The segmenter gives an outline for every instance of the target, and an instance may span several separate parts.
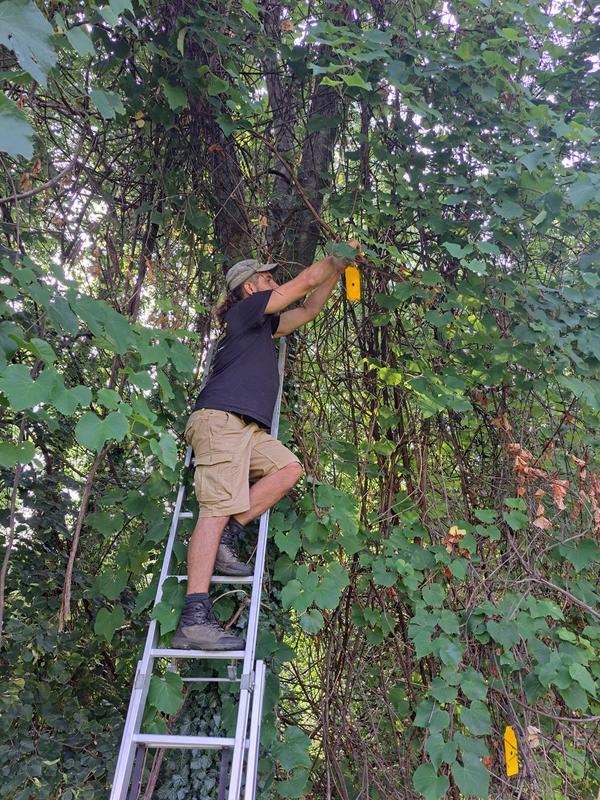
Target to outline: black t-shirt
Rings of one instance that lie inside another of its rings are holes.
[[[255,293],[232,306],[224,317],[224,330],[221,335],[213,361],[213,366],[207,383],[198,396],[195,409],[207,408],[227,411],[252,419],[266,428],[270,427],[279,384],[276,349],[272,337],[279,324],[279,315],[265,315],[264,311],[271,295],[271,290]]]

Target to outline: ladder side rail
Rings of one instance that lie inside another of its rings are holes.
[[[255,561],[255,567],[247,629],[245,652],[241,678],[251,682],[253,676],[258,625],[267,540],[269,517],[269,509],[261,515]],[[246,735],[252,686],[241,686],[240,691],[234,746],[232,758],[228,800],[239,800],[242,780]],[[275,405],[271,429],[271,435],[276,437],[278,432],[286,351],[286,342],[283,336],[280,344],[278,365],[279,369],[279,389]]]
[[[171,561],[185,495],[185,477],[179,484],[173,515],[158,583],[156,596],[153,608],[162,600],[163,585],[170,572]],[[147,668],[152,657],[151,651],[156,648],[158,640],[158,620],[151,619],[142,660],[142,666]],[[205,368],[200,387],[201,391],[207,380],[215,349],[215,339],[209,346],[206,358]],[[192,446],[188,445],[186,451],[184,464],[186,468],[190,465],[192,457]]]
[[[266,669],[264,661],[260,660],[256,662],[255,681],[250,724],[249,738],[244,795],[244,800],[255,800],[261,725],[265,686]]]
[[[125,800],[137,745],[133,738],[139,731],[150,683],[153,661],[152,650],[156,649],[158,638],[158,620],[151,620],[148,630],[142,658],[138,662],[117,760],[110,796],[110,800]],[[154,607],[161,601],[163,584],[169,574],[171,560],[185,493],[185,479],[179,483],[177,496],[155,598]],[[201,389],[206,383],[215,350],[216,339],[210,343],[207,353],[203,377],[201,383]],[[188,445],[183,466],[188,467],[192,457],[192,448]]]
[[[124,800],[137,745],[133,740],[134,735],[138,733],[143,715],[150,682],[153,662],[152,650],[156,648],[158,640],[158,621],[152,618],[148,630],[143,654],[137,666],[135,679],[127,714],[119,752],[111,794],[111,800]],[[162,595],[162,586],[168,574],[185,490],[183,482],[179,486],[177,498],[164,558],[159,579],[154,607],[160,602]]]

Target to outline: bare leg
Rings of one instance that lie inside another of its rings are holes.
[[[187,593],[208,592],[221,535],[224,527],[230,516],[211,517],[199,518],[192,534],[188,547],[188,576]]]
[[[302,466],[298,463],[292,463],[272,474],[264,477],[257,481],[250,489],[250,508],[246,511],[233,516],[241,525],[245,525],[259,516],[274,505],[297,483],[302,474]]]
[[[188,580],[187,593],[208,592],[218,548],[222,533],[229,516],[207,517],[198,519],[188,546]],[[300,479],[303,468],[297,463],[293,463],[257,481],[250,489],[250,507],[248,511],[233,516],[243,526],[257,517],[281,499]]]

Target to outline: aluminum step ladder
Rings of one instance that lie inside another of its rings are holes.
[[[255,800],[258,756],[266,670],[263,660],[256,661],[255,655],[269,520],[268,509],[260,518],[253,576],[242,578],[226,576],[213,576],[211,584],[248,584],[252,586],[245,649],[238,651],[202,651],[163,649],[157,646],[159,638],[158,620],[151,620],[142,657],[138,663],[109,800],[127,800],[137,800],[147,749],[155,748],[220,750],[222,757],[216,800],[241,800],[242,783],[244,788],[243,800]],[[189,659],[230,660],[229,678],[182,678],[183,682],[239,681],[240,687],[235,737],[186,736],[165,734],[144,734],[140,730],[155,659]],[[179,486],[154,605],[161,601],[164,581],[171,576],[170,568],[180,520],[194,517],[193,512],[183,510],[186,483],[182,480]],[[276,437],[278,432],[286,348],[285,337],[280,339],[278,364],[279,374],[279,390],[272,419],[271,435]],[[201,388],[205,383],[209,373],[215,343],[208,352]],[[183,465],[188,469],[193,459],[192,448],[188,447]],[[237,666],[242,661],[242,675],[237,679]],[[181,580],[186,576],[174,576]]]

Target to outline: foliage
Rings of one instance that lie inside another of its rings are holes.
[[[549,800],[595,797],[600,783],[598,751],[600,473],[598,469],[600,253],[597,240],[600,195],[593,39],[597,18],[585,3],[439,2],[331,4],[110,2],[38,6],[30,0],[0,2],[3,87],[0,108],[2,163],[0,386],[3,441],[0,447],[6,540],[0,586],[2,637],[1,798],[105,798],[138,654],[151,613],[168,641],[181,607],[183,585],[169,581],[161,604],[150,611],[176,484],[180,438],[208,339],[223,266],[250,252],[279,260],[292,275],[335,237],[360,239],[366,252],[361,306],[339,299],[291,345],[283,434],[302,455],[308,476],[302,489],[273,513],[261,651],[270,665],[260,782],[262,797],[512,797],[514,791]],[[148,730],[230,731],[236,700],[227,689],[185,694],[179,673],[154,676],[145,724]],[[158,757],[147,776],[159,796],[209,796],[219,771],[208,755]],[[507,723],[518,733],[520,775],[506,779],[501,737]],[[215,607],[223,620],[232,618],[245,596],[225,594]]]

